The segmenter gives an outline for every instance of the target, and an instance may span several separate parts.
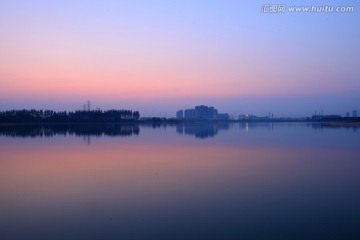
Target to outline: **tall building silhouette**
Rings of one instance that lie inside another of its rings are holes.
[[[229,115],[227,113],[219,114],[217,109],[213,107],[209,107],[204,105],[199,105],[201,106],[195,106],[195,108],[193,109],[186,109],[184,112],[183,119],[188,120],[204,120],[208,121],[213,120],[227,120],[229,119]],[[180,116],[182,110],[179,110],[176,115],[179,120],[178,115]]]
[[[184,111],[182,110],[180,110],[176,112],[176,117],[178,120],[182,120],[184,117]]]

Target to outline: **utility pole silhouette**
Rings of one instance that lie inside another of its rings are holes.
[[[89,99],[87,102],[83,104],[83,109],[84,113],[85,111],[89,111],[90,113],[91,107],[91,103]]]
[[[90,112],[90,110],[91,104],[89,99],[87,102],[88,111]]]

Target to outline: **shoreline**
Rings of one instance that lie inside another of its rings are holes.
[[[216,121],[208,121],[196,120],[192,121],[166,120],[156,121],[148,120],[144,121],[140,120],[136,121],[112,122],[0,122],[0,126],[41,126],[64,125],[92,125],[96,126],[103,125],[126,125],[159,124],[175,124],[173,125],[180,124],[220,124],[243,123],[308,123],[325,125],[332,126],[339,126],[360,127],[360,120],[355,121],[333,120],[328,121],[328,120],[324,121],[304,120],[282,120],[270,120],[269,121],[263,120],[238,120]]]

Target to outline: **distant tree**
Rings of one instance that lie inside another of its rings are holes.
[[[138,111],[124,110],[114,110],[103,111],[99,110],[87,111],[79,111],[71,112],[61,111],[57,112],[52,110],[38,110],[32,109],[28,110],[24,109],[22,110],[11,110],[0,112],[0,122],[112,122],[131,121],[135,121],[139,120],[140,115]]]

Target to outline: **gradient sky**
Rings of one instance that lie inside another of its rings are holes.
[[[283,3],[274,1],[173,1],[85,1],[63,0],[59,1],[9,0],[0,0],[0,110],[27,108],[65,110],[81,109],[84,102],[90,98],[94,106],[104,109],[115,108],[129,108],[139,110],[142,115],[174,116],[176,110],[202,104],[215,106],[220,112],[266,114],[271,111],[276,116],[303,116],[318,112],[343,114],[354,109],[360,109],[360,5],[358,1],[289,1],[288,5],[308,5],[355,6],[354,13],[283,13],[273,14],[260,12],[262,4]]]

